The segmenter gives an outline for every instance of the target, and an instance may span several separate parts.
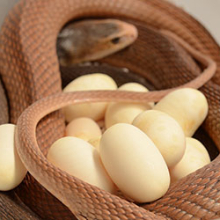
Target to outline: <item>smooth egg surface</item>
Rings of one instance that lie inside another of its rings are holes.
[[[89,142],[89,143],[99,151],[99,148],[101,137],[100,135],[99,137],[93,138],[87,141]]]
[[[204,146],[201,142],[193,138],[186,138],[186,149],[185,153],[183,157],[178,164],[171,168],[170,169],[170,173],[172,182],[176,181],[184,177],[200,168],[201,168],[209,163],[210,163],[210,158],[208,152]]]
[[[113,90],[117,89],[117,86],[114,80],[109,76],[105,74],[99,73],[93,73],[95,74],[90,74],[81,76],[77,78],[71,82],[65,87],[63,91],[66,92],[82,91],[91,90]],[[63,109],[64,114],[67,122],[69,122],[74,119],[80,117],[87,117],[91,118],[95,120],[99,120],[103,118],[104,116],[107,105],[108,104],[103,102],[101,103],[88,103],[82,104],[70,105],[64,108]]]
[[[108,128],[113,125],[119,123],[125,123],[132,124],[133,121],[136,116],[142,112],[148,109],[151,109],[154,104],[154,103],[112,103],[108,105],[105,115],[105,127]],[[129,91],[144,92],[148,92],[148,89],[142,85],[137,83],[128,83],[121,85],[118,90]]]
[[[132,124],[137,127],[143,131],[153,141],[156,146],[160,151],[166,162],[168,167],[173,166],[179,162],[183,156],[185,151],[185,135],[182,129],[176,120],[167,114],[163,112],[155,110],[149,110],[142,113],[135,118]]]
[[[76,177],[86,182],[98,187],[111,193],[115,193],[115,186],[114,184],[106,172],[103,166],[99,156],[98,152],[92,145],[85,141],[81,139],[74,137],[65,137],[56,141],[51,147],[48,152],[47,159],[52,163],[59,168]]]
[[[132,125],[123,123],[118,123],[106,130],[101,139],[99,148],[102,161],[107,171],[114,182],[125,195],[137,202],[148,202],[156,200],[165,194],[168,189],[170,182],[169,172],[166,164],[161,154],[154,144],[146,134],[139,129]]]
[[[206,117],[208,113],[208,104],[206,99],[202,92],[198,90],[189,88],[182,88],[184,89],[179,89],[172,92],[167,95],[163,98],[155,105],[153,109],[165,112],[166,113],[172,117],[179,123],[187,137],[191,137],[198,128],[202,123]]]
[[[27,171],[20,159],[17,153],[14,143],[14,134],[16,126],[12,124],[2,124],[4,125],[0,125],[0,141],[1,139],[0,146],[0,190],[3,191],[11,190],[16,187],[21,183],[25,176],[27,172]]]
[[[77,118],[73,120],[67,125],[66,130],[66,136],[71,136],[80,138],[85,140],[88,141],[88,140],[96,138],[102,135],[101,129],[100,128],[96,122],[90,118],[82,117],[81,118]]]

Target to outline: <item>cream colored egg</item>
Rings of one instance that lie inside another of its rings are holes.
[[[149,105],[138,104],[132,103],[113,103],[108,106],[105,116],[105,127],[108,128],[115,124],[120,123],[125,123],[132,124],[133,119],[138,115],[147,109],[148,109]]]
[[[117,86],[115,82],[112,78],[105,74],[97,73],[93,73],[95,74],[90,74],[81,76],[77,78],[70,83],[65,87],[63,91],[66,92],[80,91],[89,90],[113,90],[117,89]],[[68,106],[63,109],[64,114],[66,119],[66,121],[70,122],[72,120],[79,117],[87,117],[91,118],[95,120],[98,120],[103,119],[107,105],[107,103],[89,103],[73,105]]]
[[[166,162],[168,167],[173,166],[179,162],[183,156],[185,151],[185,136],[183,131],[177,121],[167,114],[160,111],[154,110],[149,110],[142,113],[135,118],[132,124],[137,127],[143,131],[153,141],[156,146],[160,151]]]
[[[170,184],[170,178],[167,166],[161,154],[154,144],[146,134],[139,129],[132,125],[123,123],[118,123],[106,130],[101,139],[100,146],[99,148],[102,161],[107,171],[114,182],[123,193],[128,197],[137,202],[148,202],[156,200],[165,194]]]
[[[93,146],[99,151],[100,142],[101,138],[101,136],[99,137],[93,138],[88,141],[92,146]]]
[[[84,181],[100,188],[109,192],[114,193],[116,189],[114,184],[106,172],[101,162],[98,152],[92,145],[85,141],[81,139],[74,137],[65,137],[56,141],[51,147],[48,152],[47,159],[52,163],[59,168],[74,176],[79,178]]]
[[[66,130],[66,136],[72,136],[77,137],[83,139],[87,141],[93,138],[95,138],[101,136],[102,133],[100,128],[96,122],[90,118],[82,117],[81,118],[77,118],[72,121],[67,125]]]
[[[193,138],[186,138],[186,150],[184,155],[180,162],[175,166],[170,169],[170,173],[172,182],[173,182],[182,178],[202,167],[209,163],[210,163],[210,158],[208,153],[206,149],[202,143],[197,140]]]
[[[208,112],[208,105],[207,101],[205,97],[199,90],[188,88],[182,88],[184,89],[179,89],[174,91],[170,93],[162,99],[155,105],[154,109],[162,111],[168,114],[172,117],[179,123],[187,137],[191,137],[198,128],[202,123],[206,117]]]
[[[144,86],[141,84],[134,82],[128,82],[130,83],[126,83],[120,86],[119,89],[120,90],[128,91],[132,91],[145,92],[149,90]]]
[[[105,127],[108,128],[113,125],[119,123],[126,123],[130,124],[132,123],[134,118],[142,112],[148,109],[151,109],[154,104],[155,103],[145,103],[147,104],[139,103],[141,104],[135,103],[112,103],[108,105],[105,116]],[[147,92],[148,90],[147,88],[140,84],[136,83],[127,83],[118,88],[120,89],[119,90],[131,91],[142,92]]]
[[[15,128],[16,126],[12,124],[2,124],[4,125],[0,125],[0,141],[1,139],[0,146],[0,191],[4,191],[11,190],[16,187],[21,183],[25,176],[27,172],[27,171],[20,159],[17,153],[14,143],[14,136]]]

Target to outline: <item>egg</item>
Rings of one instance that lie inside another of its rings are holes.
[[[0,141],[1,139],[0,146],[0,190],[3,191],[11,190],[18,186],[22,181],[26,175],[27,171],[19,157],[16,150],[14,143],[14,134],[16,126],[12,124],[2,124],[4,125],[0,125]]]
[[[151,109],[154,104],[155,103],[112,103],[108,105],[105,116],[105,127],[108,128],[113,125],[119,123],[126,123],[131,124],[134,118],[139,114],[144,111],[148,109]],[[118,90],[130,91],[143,92],[147,92],[148,90],[147,88],[140,84],[136,83],[127,83],[118,88],[120,89]]]
[[[66,136],[72,136],[77,137],[83,139],[87,141],[93,138],[95,138],[101,136],[102,133],[100,128],[96,122],[90,118],[82,117],[81,118],[77,118],[73,120],[67,125],[66,130]]]
[[[172,117],[179,123],[187,137],[191,137],[202,123],[206,117],[208,113],[208,104],[206,99],[202,92],[198,90],[189,88],[182,88],[184,89],[179,89],[172,92],[167,95],[163,98],[155,105],[153,109],[157,110],[162,111],[168,114]]]
[[[65,87],[63,91],[66,92],[80,91],[93,90],[113,90],[117,89],[117,86],[114,80],[109,76],[105,74],[97,73],[93,73],[95,74],[90,74],[81,76],[77,78],[71,82]],[[88,117],[93,119],[96,121],[102,119],[104,116],[107,105],[107,103],[102,102],[98,103],[87,103],[74,105],[70,105],[62,109],[65,116],[66,121],[69,122],[74,119],[80,117]]]
[[[101,136],[99,137],[93,138],[88,141],[89,143],[99,151],[99,147],[101,138]]]
[[[206,149],[202,143],[197,140],[193,138],[188,138],[190,137],[186,138],[186,148],[185,153],[183,157],[178,164],[171,168],[170,169],[171,181],[174,182],[184,177],[200,168],[201,168],[209,163],[210,163],[210,158],[208,153]]]
[[[183,131],[177,121],[167,114],[160,111],[154,110],[149,110],[142,113],[135,118],[132,124],[137,127],[143,131],[154,143],[159,150],[166,162],[168,167],[173,166],[179,162],[183,156],[185,151],[185,136]]]
[[[157,148],[147,135],[139,129],[132,125],[124,123],[119,123],[112,126],[106,130],[101,139],[99,148],[101,159],[108,173],[113,181],[126,197],[128,197],[137,202],[141,203],[154,201],[164,195],[168,189],[170,182],[169,172],[166,164],[162,156]]]
[[[63,137],[52,144],[52,145],[48,152],[47,159],[53,164],[59,168],[76,177],[88,183],[98,187],[111,193],[115,193],[116,189],[114,184],[105,170],[100,159],[98,152],[92,145],[85,141],[81,139],[74,137]]]

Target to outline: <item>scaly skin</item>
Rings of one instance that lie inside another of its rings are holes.
[[[56,124],[62,124],[63,120],[58,118],[54,115],[54,120],[48,119],[38,130],[39,139],[37,144],[35,129],[38,122],[44,115],[71,103],[106,100],[111,101],[157,101],[170,91],[143,94],[124,92],[97,92],[66,94],[58,94],[42,100],[38,102],[26,110],[19,119],[16,134],[16,145],[19,155],[31,174],[49,191],[61,201],[80,219],[170,219],[198,219],[205,218],[209,219],[219,217],[218,195],[220,188],[218,183],[220,178],[218,169],[219,165],[219,158],[210,164],[189,177],[182,180],[172,186],[166,196],[155,202],[142,208],[101,190],[63,172],[49,163],[43,155],[38,146],[43,144],[50,145],[51,141],[59,137],[61,130],[60,125],[55,134],[51,134],[49,130],[45,131],[43,125],[47,128],[47,123]],[[187,29],[183,22],[179,22],[166,12],[157,10],[151,1],[143,0],[114,0],[110,1],[104,0],[54,0],[42,1],[44,0],[21,1],[6,20],[0,39],[1,47],[0,71],[7,90],[10,103],[11,122],[16,122],[22,111],[31,103],[41,98],[61,91],[58,60],[56,56],[56,37],[60,29],[67,21],[81,17],[95,16],[110,17],[123,17],[141,21],[154,26],[169,30],[180,36],[200,51],[205,51],[203,44],[194,34]],[[192,55],[207,67],[203,74],[190,84],[191,87],[202,86],[212,75],[216,67],[215,63],[210,59],[196,51],[174,36],[169,35],[188,50]],[[212,130],[218,147],[220,142],[220,136],[217,128],[219,123],[216,112],[215,105],[210,105],[211,115],[208,120],[214,125]],[[213,93],[212,87],[219,91],[218,85],[208,83],[210,87],[204,86],[205,93],[210,100],[216,97]],[[138,60],[139,54],[134,54],[134,59]],[[150,209],[152,212],[145,210],[144,208]],[[161,32],[167,36],[167,32]],[[48,140],[48,133],[51,140]],[[197,197],[203,200],[194,199]],[[209,180],[211,183],[209,188]]]
[[[57,50],[59,61],[62,66],[70,66],[73,64],[100,59],[121,50],[131,44],[136,40],[138,34],[136,27],[125,22],[119,20],[113,19],[105,19],[103,20],[85,20],[67,25],[59,34],[57,44]]]

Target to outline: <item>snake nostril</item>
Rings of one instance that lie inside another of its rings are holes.
[[[120,39],[120,37],[115,37],[117,38],[114,38],[110,41],[114,44],[115,44],[119,43]]]

